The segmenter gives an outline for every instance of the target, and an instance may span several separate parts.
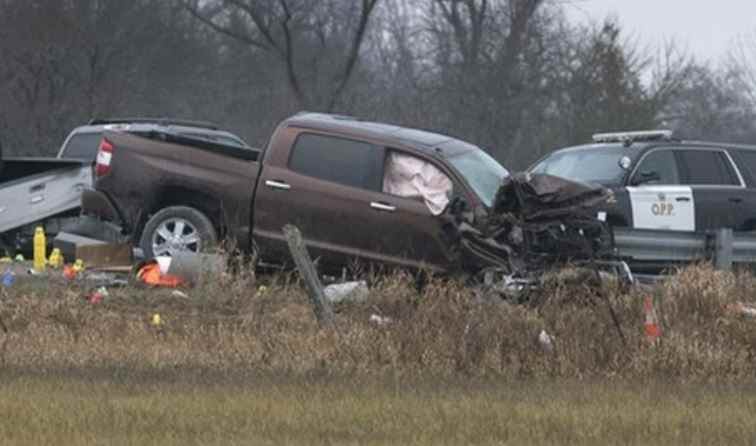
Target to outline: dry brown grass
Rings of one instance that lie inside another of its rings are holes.
[[[537,305],[515,306],[489,299],[482,300],[458,283],[433,280],[420,295],[407,276],[397,275],[379,280],[372,288],[369,304],[340,306],[336,330],[319,330],[303,290],[288,277],[282,276],[262,287],[251,275],[238,280],[210,283],[188,292],[189,298],[171,296],[171,290],[113,289],[103,304],[91,305],[82,298],[84,292],[76,287],[21,285],[8,291],[0,306],[0,316],[9,329],[3,367],[13,369],[123,368],[137,370],[185,369],[230,370],[240,369],[276,373],[320,373],[344,375],[456,376],[510,378],[656,378],[688,381],[745,382],[756,376],[756,321],[727,313],[724,306],[735,301],[755,302],[752,277],[720,273],[703,266],[690,268],[652,290],[627,292],[609,285],[598,291],[582,283],[556,280],[537,297]],[[655,295],[664,324],[664,337],[658,345],[649,345],[643,337],[642,299],[646,292]],[[545,351],[536,340],[542,328],[555,337],[553,352]],[[368,321],[372,313],[393,319],[391,324],[379,326]],[[622,339],[610,315],[610,306],[617,314],[626,343]],[[149,324],[153,313],[159,313],[165,323],[159,329]]]

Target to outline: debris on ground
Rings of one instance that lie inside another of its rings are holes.
[[[541,330],[538,337],[538,341],[544,351],[548,353],[552,353],[554,349],[554,340],[553,336],[549,335],[545,330]]]
[[[79,279],[81,275],[85,270],[85,264],[81,259],[77,259],[73,264],[63,265],[63,277],[69,281],[73,281]]]
[[[64,278],[70,281],[76,280],[78,273],[76,269],[75,269],[73,265],[65,265],[63,269],[63,274]]]
[[[352,282],[348,282],[329,285],[324,288],[324,294],[329,303],[334,304],[345,302],[364,302],[368,299],[369,291],[366,281],[354,281]]]
[[[189,295],[179,290],[174,290],[173,292],[172,290],[171,296],[180,298],[184,299],[188,299],[189,297]]]
[[[89,295],[87,299],[89,303],[95,305],[101,303],[105,298],[109,296],[108,290],[104,287],[100,287]]]
[[[205,280],[217,280],[226,274],[227,265],[226,261],[222,256],[215,254],[205,254],[189,252],[176,252],[171,257],[161,256],[143,263],[137,267],[137,279],[151,286],[170,287],[174,288],[182,285],[195,286]]]
[[[369,319],[369,322],[373,323],[379,326],[385,326],[390,324],[394,321],[390,318],[381,316],[376,314],[372,314]]]
[[[3,287],[8,288],[12,287],[15,282],[15,274],[12,270],[11,268],[7,268],[2,275],[2,283]]]
[[[133,264],[133,249],[130,243],[107,243],[100,240],[93,239],[65,232],[61,232],[55,238],[53,244],[54,248],[58,249],[63,258],[82,259],[89,267],[94,268],[131,267]]]
[[[32,267],[33,268],[28,269],[27,271],[28,275],[35,276],[43,277],[47,277],[48,275],[47,271],[43,270],[38,270]]]
[[[750,304],[746,304],[741,302],[737,302],[727,306],[726,309],[732,313],[738,315],[750,318],[756,318],[756,306]]]
[[[149,286],[175,288],[184,283],[183,280],[178,277],[166,273],[167,268],[162,267],[159,261],[157,260],[149,262],[139,268],[137,274],[137,279]]]

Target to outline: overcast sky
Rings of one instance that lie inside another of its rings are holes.
[[[583,22],[602,22],[606,16],[617,17],[627,33],[638,40],[640,44],[658,46],[666,40],[673,39],[681,47],[703,60],[717,61],[724,57],[730,47],[739,36],[756,33],[756,0],[567,0],[562,3],[568,3],[567,12],[571,20]]]

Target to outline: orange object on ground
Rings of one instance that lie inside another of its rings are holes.
[[[178,277],[161,273],[160,266],[158,263],[149,263],[141,268],[137,274],[137,278],[148,285],[154,286],[175,288],[179,286],[183,283],[183,280]]]
[[[63,272],[63,276],[68,280],[74,280],[76,279],[78,275],[78,271],[71,265],[64,265]]]
[[[644,322],[646,338],[650,341],[655,341],[662,336],[661,326],[659,324],[652,298],[648,295],[644,301],[645,324]]]

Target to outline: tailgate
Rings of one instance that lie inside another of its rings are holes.
[[[27,225],[64,212],[74,210],[81,206],[81,195],[84,188],[92,185],[92,168],[87,164],[75,164],[70,167],[64,167],[47,172],[11,181],[0,186],[0,233]]]

